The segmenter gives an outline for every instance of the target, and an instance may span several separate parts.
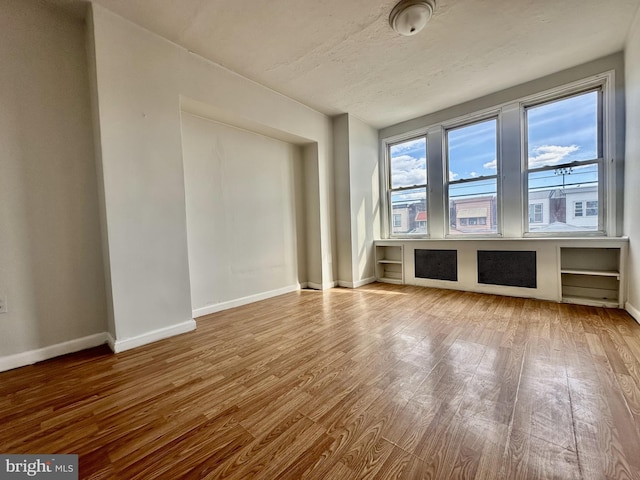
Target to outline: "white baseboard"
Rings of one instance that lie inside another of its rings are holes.
[[[289,286],[253,295],[211,305],[193,310],[192,314],[194,318],[200,317],[221,311],[245,305],[259,301],[300,290],[302,288],[306,288],[307,284],[303,286],[299,284]]]
[[[195,320],[191,319],[178,324],[148,332],[134,337],[114,340],[112,336],[108,334],[107,342],[114,353],[118,353],[158,341],[167,338],[192,331],[196,329],[196,324]]]
[[[37,349],[6,356],[0,357],[0,371],[5,371],[29,365],[52,358],[63,355],[102,345],[108,342],[107,333],[99,333],[88,336],[60,343]]]
[[[376,277],[370,277],[365,279],[354,282],[338,281],[338,285],[339,287],[350,288],[358,288],[365,285],[376,282]]]
[[[626,302],[625,305],[625,309],[640,325],[640,310],[632,305],[628,302]]]
[[[116,351],[116,342],[112,335],[108,332],[106,334],[106,342],[110,349],[115,353]]]

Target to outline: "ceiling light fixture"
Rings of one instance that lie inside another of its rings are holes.
[[[389,22],[392,28],[398,33],[404,36],[411,36],[421,31],[430,19],[435,9],[435,0],[401,0],[392,10],[389,18]]]

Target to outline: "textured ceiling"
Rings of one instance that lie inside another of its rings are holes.
[[[396,0],[95,0],[98,4],[215,62],[329,115],[347,112],[378,128],[429,113],[558,71],[621,50],[640,0],[438,0],[434,16],[423,32],[411,37],[400,37],[388,27],[388,15]],[[50,0],[57,4],[71,6],[80,4],[82,0]]]

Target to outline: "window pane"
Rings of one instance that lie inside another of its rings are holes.
[[[418,235],[427,233],[427,219],[426,188],[419,188],[397,192],[391,192],[391,198],[392,216],[393,220],[392,231],[393,234],[414,234]]]
[[[527,109],[528,177],[528,189],[529,203],[543,203],[543,222],[532,222],[529,217],[529,232],[553,232],[596,231],[599,225],[598,198],[598,164],[576,165],[569,167],[568,163],[592,160],[599,158],[598,134],[599,96],[598,90],[582,94]],[[557,168],[534,172],[530,171],[542,167],[557,167]]]
[[[426,185],[427,181],[426,166],[426,138],[422,137],[390,146],[389,150],[391,177],[391,184],[392,188],[409,187],[419,185]]]
[[[450,224],[449,233],[453,235],[468,234],[482,234],[497,233],[497,184],[495,178],[449,185],[449,194]]]
[[[527,124],[528,168],[533,169],[545,166],[551,166],[583,160],[590,160],[598,158],[598,91],[593,91],[527,109]]]
[[[449,166],[449,181],[468,179],[483,176],[495,175],[497,166],[497,140],[496,131],[497,121],[494,119],[447,131],[447,142],[448,150],[447,155]]]
[[[543,221],[539,223],[529,221],[529,232],[561,232],[584,231],[596,231],[599,225],[598,218],[598,164],[589,164],[576,166],[571,168],[561,168],[529,173],[529,204],[541,202],[543,210]]]
[[[484,234],[497,233],[497,217],[496,213],[497,193],[496,177],[472,181],[477,177],[497,175],[497,123],[495,119],[481,122],[447,131],[447,155],[449,170],[449,182],[455,182],[449,185],[449,200],[450,220],[449,233],[453,235],[470,234]],[[471,180],[463,183],[454,183],[460,180]]]

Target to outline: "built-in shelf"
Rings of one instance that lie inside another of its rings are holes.
[[[604,276],[620,278],[620,272],[611,270],[610,271],[598,270],[574,269],[562,269],[561,272],[563,274],[586,275],[597,276]]]
[[[621,293],[620,278],[620,264],[621,252],[620,248],[588,247],[560,247],[560,253],[562,302],[612,307],[620,306]]]
[[[541,237],[536,238],[432,239],[385,239],[375,241],[375,273],[378,281],[390,283],[471,291],[501,295],[510,295],[537,298],[559,302],[618,308],[624,308],[626,285],[626,263],[628,247],[628,237]],[[507,273],[520,279],[519,271],[528,272],[535,281],[532,285],[479,281],[482,265],[478,261],[480,252],[497,252],[518,254],[535,252],[535,263],[524,264],[508,261],[490,268],[497,270],[504,269]],[[452,252],[455,258],[449,262],[450,266],[446,271],[455,271],[455,275],[443,276],[445,261],[434,252]]]
[[[379,281],[389,283],[400,284],[404,283],[403,260],[403,249],[402,245],[381,245],[377,244],[375,248],[376,256],[376,276]]]

